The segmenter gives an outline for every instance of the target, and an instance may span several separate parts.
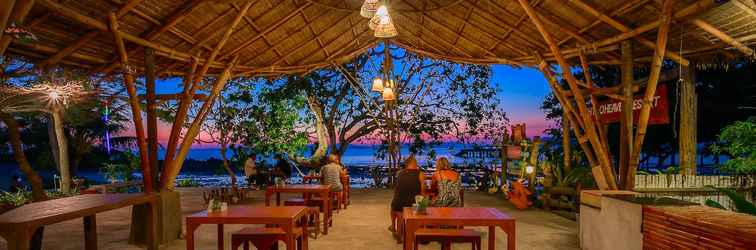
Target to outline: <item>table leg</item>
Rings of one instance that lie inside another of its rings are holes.
[[[289,250],[295,250],[296,248],[296,240],[294,235],[293,232],[296,226],[294,221],[293,219],[289,222],[288,226],[287,235],[286,249]],[[303,235],[304,238],[307,235]]]
[[[1,235],[5,238],[9,250],[30,250],[30,244],[34,230],[18,227],[15,231],[4,233]]]
[[[266,190],[265,195],[265,204],[266,206],[270,206],[270,203],[271,193]]]
[[[309,216],[303,216],[301,220],[302,220],[302,227],[303,231],[302,238],[302,246],[300,250],[307,250],[308,248],[309,228]]]
[[[488,249],[491,250],[495,250],[495,235],[496,227],[494,226],[489,226],[488,243]]]
[[[324,216],[326,217],[324,223],[325,223],[324,227],[324,231],[323,234],[326,235],[328,234],[329,227],[332,226],[332,205],[330,192],[326,192],[322,195],[324,195],[324,203],[325,214]]]
[[[276,192],[276,206],[281,206],[280,202],[281,198],[281,194],[280,192]]]
[[[97,236],[96,215],[94,214],[87,216],[83,217],[83,221],[85,238],[85,250],[97,250]]]
[[[516,248],[516,233],[515,222],[511,222],[511,223],[506,224],[501,227],[507,234],[507,249],[510,250],[515,250]]]
[[[404,220],[404,250],[412,250],[414,247],[415,236],[415,232],[417,227],[416,223],[412,220]]]
[[[194,224],[191,220],[187,219],[186,222],[186,232],[185,236],[186,244],[186,250],[193,250],[195,249],[194,244],[195,246],[194,237],[194,232],[198,226],[199,225]]]
[[[218,239],[218,250],[223,250],[224,248],[224,224],[219,224],[217,225]]]

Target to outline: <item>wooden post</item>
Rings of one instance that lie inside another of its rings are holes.
[[[5,0],[1,2],[0,3],[0,31],[4,31],[9,23],[10,25],[9,19],[13,9],[16,0]],[[3,35],[4,37],[4,32],[0,32],[0,40],[2,40]]]
[[[672,0],[665,0],[663,5],[662,14],[660,18],[661,22],[657,36],[656,49],[652,61],[649,78],[647,83],[644,97],[638,120],[638,126],[634,137],[633,152],[630,159],[630,166],[627,173],[625,187],[634,187],[634,182],[635,176],[639,162],[640,155],[648,124],[651,108],[659,78],[660,72],[666,49],[668,38],[668,33],[671,21]]]
[[[633,187],[626,186],[628,176],[627,175],[630,163],[630,155],[632,154],[633,136],[633,90],[632,86],[634,78],[633,77],[633,66],[632,41],[628,40],[621,43],[621,56],[622,60],[621,69],[621,77],[620,90],[623,98],[622,103],[622,112],[620,117],[619,160],[619,164],[621,183],[625,190],[631,190]]]
[[[697,143],[697,95],[695,89],[695,73],[693,67],[683,67],[683,81],[677,83],[680,93],[678,102],[680,103],[679,136],[680,163],[681,173],[689,175],[696,175],[697,169],[696,163]]]
[[[584,97],[578,94],[573,96],[579,111],[579,115],[583,121],[583,129],[598,159],[600,168],[603,173],[607,185],[604,189],[616,190],[617,188],[614,172],[608,153],[602,145],[593,120],[588,111]],[[577,81],[572,74],[570,65],[562,55],[560,50],[555,41],[535,12],[527,0],[519,0],[520,5],[527,14],[532,22],[537,28],[543,37],[561,68],[563,77],[567,82],[571,90],[577,94],[580,90]]]
[[[118,29],[117,17],[115,13],[111,12],[109,16],[109,22],[119,56],[124,77],[124,81],[129,97],[129,101],[133,118],[140,158],[143,177],[144,193],[152,193],[152,172],[150,168],[147,145],[145,134],[144,125],[142,119],[142,112],[136,88],[135,80],[130,68],[124,42]]]
[[[564,171],[563,175],[565,175],[572,170],[572,165],[571,147],[570,138],[570,122],[567,115],[563,114],[562,121],[562,143],[563,149]]]
[[[149,162],[152,173],[154,179],[157,175],[158,167],[158,145],[157,138],[158,134],[157,127],[157,111],[155,76],[155,61],[154,50],[150,48],[144,48],[145,72],[146,101],[147,115],[147,135],[149,154]],[[153,183],[153,185],[157,183],[153,178]]]
[[[35,1],[33,0],[16,0],[14,5],[7,20],[5,25],[7,26],[11,23],[16,23],[16,25],[22,25],[25,18],[33,6]],[[0,39],[0,55],[4,55],[6,49],[9,45],[13,37],[3,35]],[[4,28],[0,32],[4,32]]]

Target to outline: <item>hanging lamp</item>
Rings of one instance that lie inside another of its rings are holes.
[[[390,21],[390,17],[389,16],[387,7],[385,5],[381,5],[376,11],[373,17],[369,20],[368,27],[371,29],[375,30],[378,25],[380,25],[381,21],[384,17],[389,17],[389,21]]]
[[[398,35],[397,31],[392,21],[390,16],[386,15],[388,16],[382,17],[381,16],[380,20],[379,24],[375,27],[375,31],[374,36],[378,38],[389,38],[394,37]]]
[[[384,89],[383,80],[380,78],[375,78],[372,83],[371,90],[371,91],[378,92],[382,92]]]
[[[394,89],[386,87],[388,88],[384,88],[382,94],[383,100],[389,102],[387,101],[392,101],[396,100],[396,98],[393,90]]]
[[[360,9],[360,15],[363,17],[367,18],[371,18],[375,15],[377,10],[379,6],[379,0],[365,0],[362,5]]]

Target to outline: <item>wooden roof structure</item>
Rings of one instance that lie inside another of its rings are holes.
[[[220,45],[210,71],[217,74],[234,55],[240,58],[232,70],[235,75],[301,73],[351,59],[379,42],[367,25],[368,19],[361,17],[359,11],[362,0],[273,0],[265,1],[217,0],[14,0],[4,2],[34,2],[27,14],[17,14],[18,25],[32,31],[39,40],[30,43],[12,42],[5,54],[24,56],[45,65],[66,64],[88,69],[93,73],[110,73],[119,68],[117,49],[109,26],[109,14],[114,13],[128,53],[129,64],[139,69],[144,63],[142,48],[149,47],[157,52],[158,70],[163,76],[186,74],[194,56],[202,63]],[[534,53],[539,53],[549,61],[554,61],[548,46],[517,0],[391,0],[390,12],[399,33],[391,42],[406,49],[429,57],[467,63],[526,65],[535,65]],[[619,42],[630,38],[638,42],[633,52],[639,63],[650,62],[661,9],[661,0],[530,0],[530,4],[537,13],[567,59],[574,62],[579,50],[584,52],[593,64],[619,64]],[[667,57],[687,65],[692,58],[701,63],[754,55],[751,46],[756,42],[756,3],[752,0],[717,1],[713,0],[675,0],[674,5],[674,19],[670,28]],[[247,3],[252,4],[234,27],[234,23]],[[230,26],[232,30],[228,36],[224,35]]]

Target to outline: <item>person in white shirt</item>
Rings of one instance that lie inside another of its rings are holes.
[[[263,183],[259,183],[259,181],[254,181],[259,179],[258,177],[257,179],[258,173],[256,166],[256,156],[255,154],[251,154],[249,158],[245,161],[244,167],[244,171],[245,175],[247,178],[247,183],[248,187],[252,187],[253,184],[259,188],[259,186]]]
[[[323,183],[325,185],[331,184],[331,190],[335,192],[342,191],[343,187],[341,183],[341,174],[343,168],[340,163],[339,156],[335,154],[330,154],[327,159],[328,164],[322,167],[321,172]]]

